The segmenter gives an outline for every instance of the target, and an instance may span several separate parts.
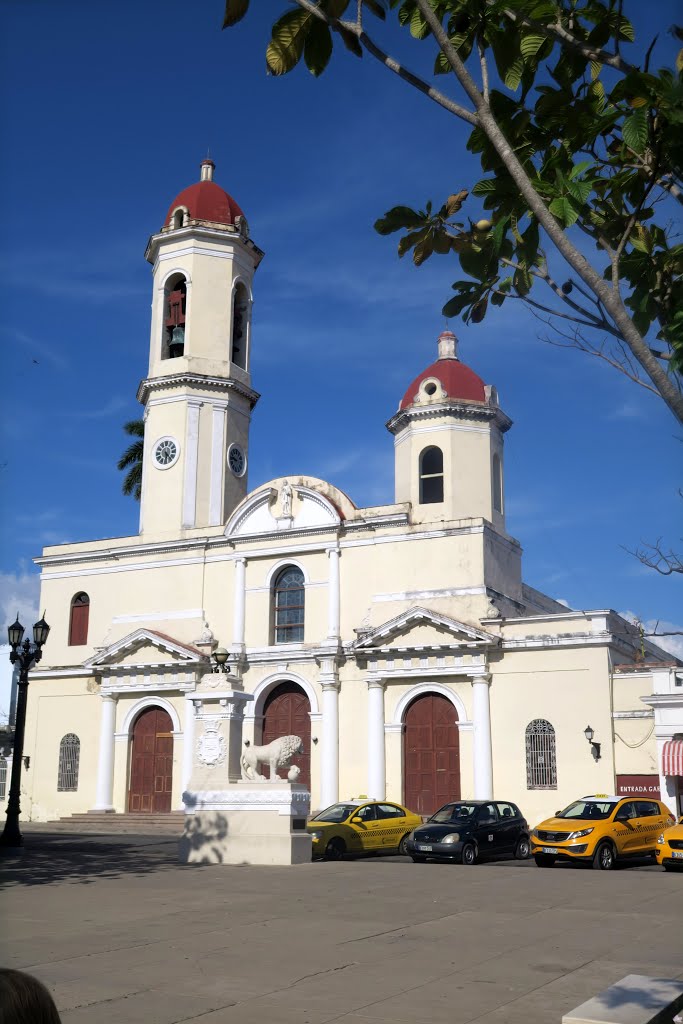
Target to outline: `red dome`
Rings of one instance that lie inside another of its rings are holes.
[[[186,207],[190,218],[215,222],[227,225],[233,225],[236,217],[243,216],[243,212],[234,199],[212,180],[202,180],[191,185],[183,190],[175,199],[169,209],[165,222],[168,225],[175,210],[179,207]]]
[[[485,403],[486,399],[484,382],[474,371],[455,358],[441,358],[434,362],[415,379],[405,393],[399,407],[403,410],[413,403],[422,382],[429,377],[439,380],[448,398],[457,400],[474,401]]]

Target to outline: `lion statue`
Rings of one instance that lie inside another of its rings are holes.
[[[294,734],[275,739],[266,746],[249,746],[243,751],[240,761],[242,778],[246,781],[276,781],[281,778],[277,773],[277,769],[287,767],[292,757],[298,754],[303,754],[304,748],[302,739]],[[269,779],[259,773],[257,767],[259,762],[269,764]]]

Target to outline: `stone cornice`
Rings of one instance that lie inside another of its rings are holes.
[[[232,225],[222,225],[213,227],[194,218],[185,228],[175,229],[171,232],[162,230],[150,236],[145,252],[145,260],[154,265],[160,246],[168,242],[176,244],[180,241],[187,241],[202,240],[222,245],[238,243],[248,250],[256,268],[262,260],[264,253],[250,238],[243,236],[237,228]]]
[[[390,433],[396,435],[412,423],[432,419],[447,417],[461,421],[467,419],[478,421],[493,421],[502,433],[506,432],[512,425],[512,420],[498,407],[486,404],[451,400],[423,406],[413,405],[405,409],[401,409],[385,424]]]
[[[246,385],[234,379],[210,376],[202,374],[189,372],[181,372],[165,376],[143,379],[139,385],[136,398],[140,403],[145,404],[153,392],[187,386],[221,392],[234,393],[241,395],[250,403],[250,408],[254,407],[260,397],[259,393]]]

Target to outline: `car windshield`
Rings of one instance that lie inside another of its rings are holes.
[[[616,806],[613,801],[586,800],[579,800],[571,804],[557,815],[558,818],[577,819],[588,819],[603,820],[608,818]]]
[[[473,818],[477,809],[476,805],[464,803],[455,803],[443,806],[429,818],[429,822],[440,823],[449,823],[453,821],[466,821]]]
[[[346,820],[353,812],[357,810],[357,805],[353,804],[335,804],[318,813],[312,820],[317,821],[339,823]]]

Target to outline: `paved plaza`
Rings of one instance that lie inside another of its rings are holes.
[[[308,864],[291,868],[182,866],[175,862],[175,840],[164,838],[28,834],[25,853],[2,861],[2,964],[30,971],[46,983],[55,996],[64,1024],[177,1024],[196,1020],[204,1024],[375,1024],[395,1022],[442,1024],[559,1024],[562,1014],[629,973],[683,978],[683,877],[643,864],[604,874],[571,866],[541,872],[531,861],[464,866],[445,864],[415,865],[403,858]]]

